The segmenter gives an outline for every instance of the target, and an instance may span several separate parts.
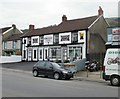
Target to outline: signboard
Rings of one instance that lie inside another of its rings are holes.
[[[83,31],[78,31],[78,43],[82,43],[85,42],[86,38],[86,31],[85,30]]]
[[[69,32],[67,33],[60,33],[59,36],[59,44],[64,44],[71,43],[71,33]]]
[[[115,28],[113,29],[112,30],[112,41],[116,42],[115,41],[117,42],[120,41],[120,28]]]
[[[112,40],[113,41],[120,41],[120,35],[113,35]]]
[[[53,43],[53,34],[49,35],[44,35],[44,45],[52,45]]]
[[[116,28],[112,29],[112,34],[115,35],[120,35],[120,28]]]

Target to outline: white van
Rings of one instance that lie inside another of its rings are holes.
[[[107,50],[104,61],[103,72],[103,79],[107,80],[105,81],[110,80],[111,84],[111,85],[116,86],[120,85],[120,48],[111,48],[107,49]]]

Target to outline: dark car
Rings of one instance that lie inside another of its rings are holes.
[[[73,73],[70,71],[62,67],[56,63],[47,61],[41,61],[37,62],[33,67],[33,70],[32,70],[34,78],[35,77],[37,77],[39,75],[44,75],[46,77],[53,77],[55,79],[63,79],[61,78],[69,79],[73,77]]]

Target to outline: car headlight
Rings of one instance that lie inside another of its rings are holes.
[[[68,73],[68,71],[61,71],[64,73]]]

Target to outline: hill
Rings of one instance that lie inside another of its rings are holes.
[[[110,27],[115,27],[120,26],[120,17],[116,18],[118,17],[113,17],[115,18],[105,18],[108,23],[109,23]]]

